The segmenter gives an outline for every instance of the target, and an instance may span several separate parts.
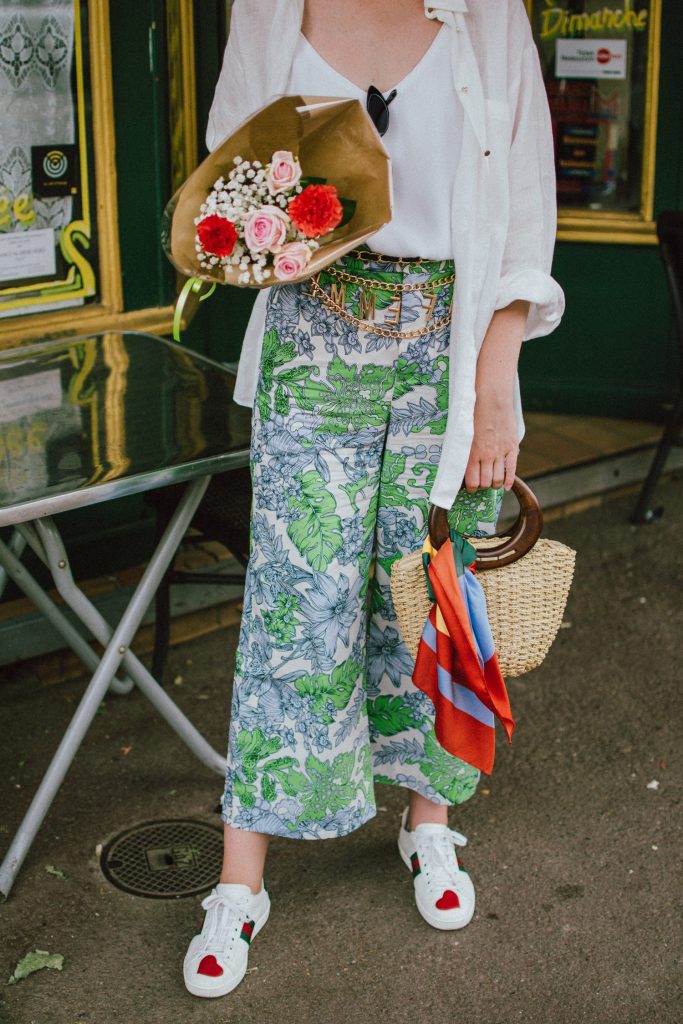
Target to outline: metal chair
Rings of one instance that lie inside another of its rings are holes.
[[[671,296],[680,358],[681,376],[678,396],[654,455],[652,463],[637,500],[631,521],[637,524],[651,523],[662,517],[663,507],[651,508],[651,502],[655,489],[672,447],[683,446],[682,432],[683,428],[683,211],[669,210],[660,213],[657,219],[657,230],[660,251]]]
[[[216,540],[223,544],[246,570],[249,554],[252,489],[249,466],[213,476],[205,495],[191,522],[191,528],[198,533],[186,536],[185,543],[200,543],[205,539]],[[172,562],[155,595],[155,625],[152,675],[162,686],[166,665],[170,639],[170,587],[175,584],[199,584],[244,585],[244,575],[204,572],[178,571]],[[161,536],[181,496],[182,488],[173,486],[147,493],[144,500],[155,510],[157,535]]]

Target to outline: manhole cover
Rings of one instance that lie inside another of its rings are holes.
[[[103,872],[110,882],[123,891],[146,898],[169,899],[197,895],[211,888],[219,879],[223,853],[223,829],[214,825],[187,819],[148,822],[131,828],[114,837],[102,850],[100,861]]]

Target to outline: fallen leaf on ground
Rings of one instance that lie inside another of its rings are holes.
[[[49,968],[61,971],[63,968],[64,957],[60,954],[50,954],[48,951],[38,950],[27,953],[18,963],[12,975],[8,980],[8,984],[12,985],[25,978],[31,974],[44,968]]]
[[[60,869],[51,864],[45,865],[45,871],[50,874],[54,875],[59,878],[63,880],[66,878],[66,874]]]
[[[128,755],[132,749],[132,744],[131,746],[127,746],[121,747],[121,751],[125,757]]]

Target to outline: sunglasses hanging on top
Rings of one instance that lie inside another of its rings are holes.
[[[368,90],[366,105],[367,110],[380,136],[385,134],[389,125],[389,105],[397,95],[397,89],[392,90],[388,97],[385,98],[383,94],[375,86],[371,85]]]

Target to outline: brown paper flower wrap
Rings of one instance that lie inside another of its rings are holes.
[[[361,243],[390,220],[392,214],[390,160],[369,116],[358,100],[332,97],[286,96],[271,103],[250,117],[202,162],[172,198],[165,211],[161,242],[172,265],[183,275],[215,283],[261,288],[281,283],[271,277],[259,284],[250,273],[248,282],[240,281],[240,266],[220,265],[209,268],[200,265],[195,246],[197,226],[195,221],[213,183],[232,168],[235,157],[267,164],[276,150],[289,150],[297,156],[306,176],[322,178],[337,188],[339,195],[355,202],[355,210],[349,221],[318,239],[320,244],[302,274],[287,280],[288,284],[303,280],[318,272]]]

